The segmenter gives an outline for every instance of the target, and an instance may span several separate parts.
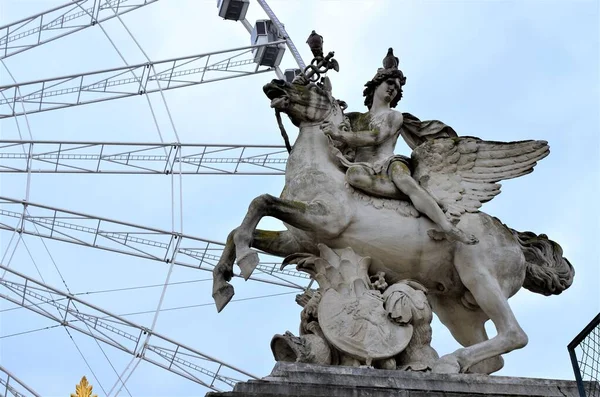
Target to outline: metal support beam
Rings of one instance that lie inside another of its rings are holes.
[[[254,63],[252,49],[285,43],[285,39],[265,44],[238,48],[160,61],[151,62],[104,70],[9,85],[0,86],[0,119],[75,106],[184,87],[273,71],[269,66],[261,68]],[[24,112],[20,103],[25,107]]]
[[[0,59],[3,59],[76,32],[113,18],[138,9],[146,5],[154,3],[159,0],[74,0],[65,4],[0,27]]]
[[[30,396],[35,397],[42,397],[34,391],[11,373],[6,369],[0,365],[0,391],[4,397],[8,397],[9,393],[15,397],[26,397]]]
[[[162,262],[169,263],[174,251],[178,252],[174,264],[181,266],[212,272],[220,257],[224,246],[222,243],[169,231],[114,220],[5,197],[0,197],[0,229],[12,231],[79,245]],[[301,290],[305,287],[282,277],[293,276],[308,281],[309,275],[290,269],[279,269],[280,263],[272,257],[272,261],[265,261],[266,253],[257,268],[258,272],[269,276],[268,280],[253,275],[250,279]],[[26,211],[21,227],[20,220],[23,215],[22,206],[26,205]],[[11,211],[6,208],[10,206],[17,207],[21,211]]]
[[[8,273],[0,281],[0,297],[52,320],[134,356],[144,360],[215,391],[221,391],[220,387],[231,388],[241,380],[236,377],[259,379],[251,374],[157,333],[150,329],[130,321],[22,274],[1,265],[0,269]],[[86,313],[79,311],[72,302],[85,307]],[[47,304],[57,309],[58,313],[44,309]],[[82,322],[86,326],[79,326]]]
[[[263,9],[271,21],[275,24],[278,29],[280,33],[286,41],[286,44],[292,54],[298,65],[301,70],[305,70],[305,64],[299,52],[291,39],[284,26],[279,20],[275,14],[266,2],[265,0],[256,0]]]
[[[101,142],[0,140],[0,173],[60,173],[111,174],[156,174],[169,175],[173,173],[191,175],[284,175],[287,158],[287,151],[283,145],[227,145],[205,144]]]

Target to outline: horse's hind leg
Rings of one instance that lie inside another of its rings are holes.
[[[437,370],[442,373],[442,367],[454,364],[459,367],[460,372],[465,372],[475,364],[525,346],[529,340],[518,323],[506,299],[519,287],[515,284],[522,283],[522,278],[519,274],[519,269],[523,269],[522,262],[522,256],[514,255],[508,250],[501,252],[497,250],[482,251],[483,247],[460,245],[455,254],[455,265],[461,280],[471,293],[481,309],[493,322],[497,331],[497,335],[491,339],[458,350],[441,358]],[[503,289],[500,284],[498,273],[502,273],[504,280]]]
[[[440,321],[448,328],[455,340],[465,347],[489,340],[485,327],[485,323],[489,318],[480,308],[467,308],[460,299],[456,299],[443,296],[431,296],[430,301]],[[484,360],[466,369],[466,372],[473,373],[477,373],[490,374],[499,370],[503,367],[504,361],[500,355]]]
[[[234,275],[233,266],[236,258],[235,251],[234,236],[237,229],[234,229],[229,235],[218,263],[213,270],[213,298],[219,312],[227,305],[234,295],[234,288],[228,283]],[[302,251],[301,247],[295,240],[289,231],[277,231],[255,230],[252,242],[252,246],[260,250],[273,255],[284,257],[293,253]]]

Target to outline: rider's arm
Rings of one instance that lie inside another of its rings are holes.
[[[375,146],[380,144],[390,138],[390,134],[381,133],[378,129],[357,131],[353,131],[349,123],[344,122],[337,126],[335,126],[332,122],[326,121],[321,126],[322,132],[335,140],[340,141],[352,147]]]
[[[323,123],[321,128],[325,134],[330,136],[335,140],[340,141],[351,147],[377,146],[390,139],[394,139],[398,137],[403,120],[401,112],[389,112],[384,123],[390,123],[384,128],[380,129],[374,128],[370,121],[368,114],[357,112],[350,112],[345,115],[344,121],[337,126],[329,122]]]

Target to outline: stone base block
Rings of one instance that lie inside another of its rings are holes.
[[[369,368],[321,366],[306,364],[278,362],[270,375],[262,379],[238,383],[231,392],[217,393],[208,393],[205,397],[421,397],[461,397],[470,396],[493,397],[514,397],[518,396],[537,397],[579,397],[576,381],[460,374],[438,374],[382,370]]]

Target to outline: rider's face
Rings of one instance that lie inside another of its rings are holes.
[[[390,103],[396,96],[399,92],[400,88],[400,80],[397,78],[389,78],[384,81],[377,87],[375,91],[374,96],[385,103]]]

